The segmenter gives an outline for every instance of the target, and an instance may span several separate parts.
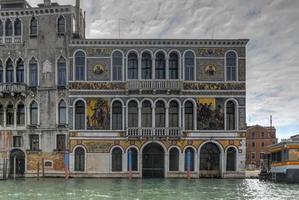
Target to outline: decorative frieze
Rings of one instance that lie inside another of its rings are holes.
[[[122,90],[126,89],[126,83],[122,82],[73,82],[69,84],[69,89],[72,90]]]
[[[193,82],[191,83],[185,82],[183,85],[184,90],[245,90],[246,88],[246,84],[244,83],[205,83]]]

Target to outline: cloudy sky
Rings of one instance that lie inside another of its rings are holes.
[[[278,138],[285,138],[295,134],[299,134],[299,88],[299,39],[299,0],[293,0],[192,0],[81,0],[82,8],[86,11],[87,23],[87,36],[94,38],[119,38],[119,18],[120,20],[121,38],[197,38],[201,39],[220,38],[246,38],[250,39],[247,50],[247,121],[248,125],[260,124],[269,126],[269,116],[273,114],[273,123],[277,129]],[[74,4],[75,0],[55,0],[61,4]],[[33,6],[44,0],[28,0]]]

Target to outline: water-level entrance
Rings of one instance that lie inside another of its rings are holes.
[[[165,154],[164,150],[161,145],[160,145],[156,143],[150,143],[143,149],[142,156],[142,172],[143,178],[163,178],[164,176],[164,154]]]
[[[14,150],[12,150],[10,154],[10,177],[12,177],[14,176],[14,172],[17,177],[21,177],[24,176],[25,168],[25,155],[23,151],[16,149]]]

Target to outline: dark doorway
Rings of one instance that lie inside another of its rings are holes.
[[[12,150],[10,154],[10,177],[13,177],[14,175],[14,166],[16,166],[16,176],[19,177],[23,177],[25,172],[25,155],[23,151],[16,149],[14,150]]]
[[[236,171],[236,150],[234,148],[230,147],[227,151],[227,158],[226,167],[226,171]]]
[[[216,144],[212,143],[207,143],[201,148],[200,153],[200,170],[206,170],[211,171],[216,170],[220,170],[220,151]]]
[[[150,143],[152,144],[148,144],[143,150],[142,155],[142,172],[143,178],[163,178],[164,176],[164,150],[161,145],[160,145],[156,143]]]

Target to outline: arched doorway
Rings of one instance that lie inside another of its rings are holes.
[[[162,146],[156,143],[151,143],[144,147],[142,154],[142,174],[143,178],[163,178],[164,176],[164,150]]]
[[[226,171],[236,171],[236,152],[235,148],[231,147],[227,150],[226,168]]]
[[[81,172],[85,170],[85,150],[81,147],[77,147],[75,151],[74,166],[74,170],[80,172],[81,170]]]
[[[13,177],[14,175],[14,169],[15,169],[15,173],[17,177],[21,177],[24,176],[25,170],[25,156],[24,152],[18,149],[14,149],[16,150],[12,150],[10,154],[10,177]],[[15,168],[14,167],[15,165]]]
[[[200,150],[200,176],[203,177],[219,177],[220,175],[220,151],[217,145],[213,143],[205,143]]]

